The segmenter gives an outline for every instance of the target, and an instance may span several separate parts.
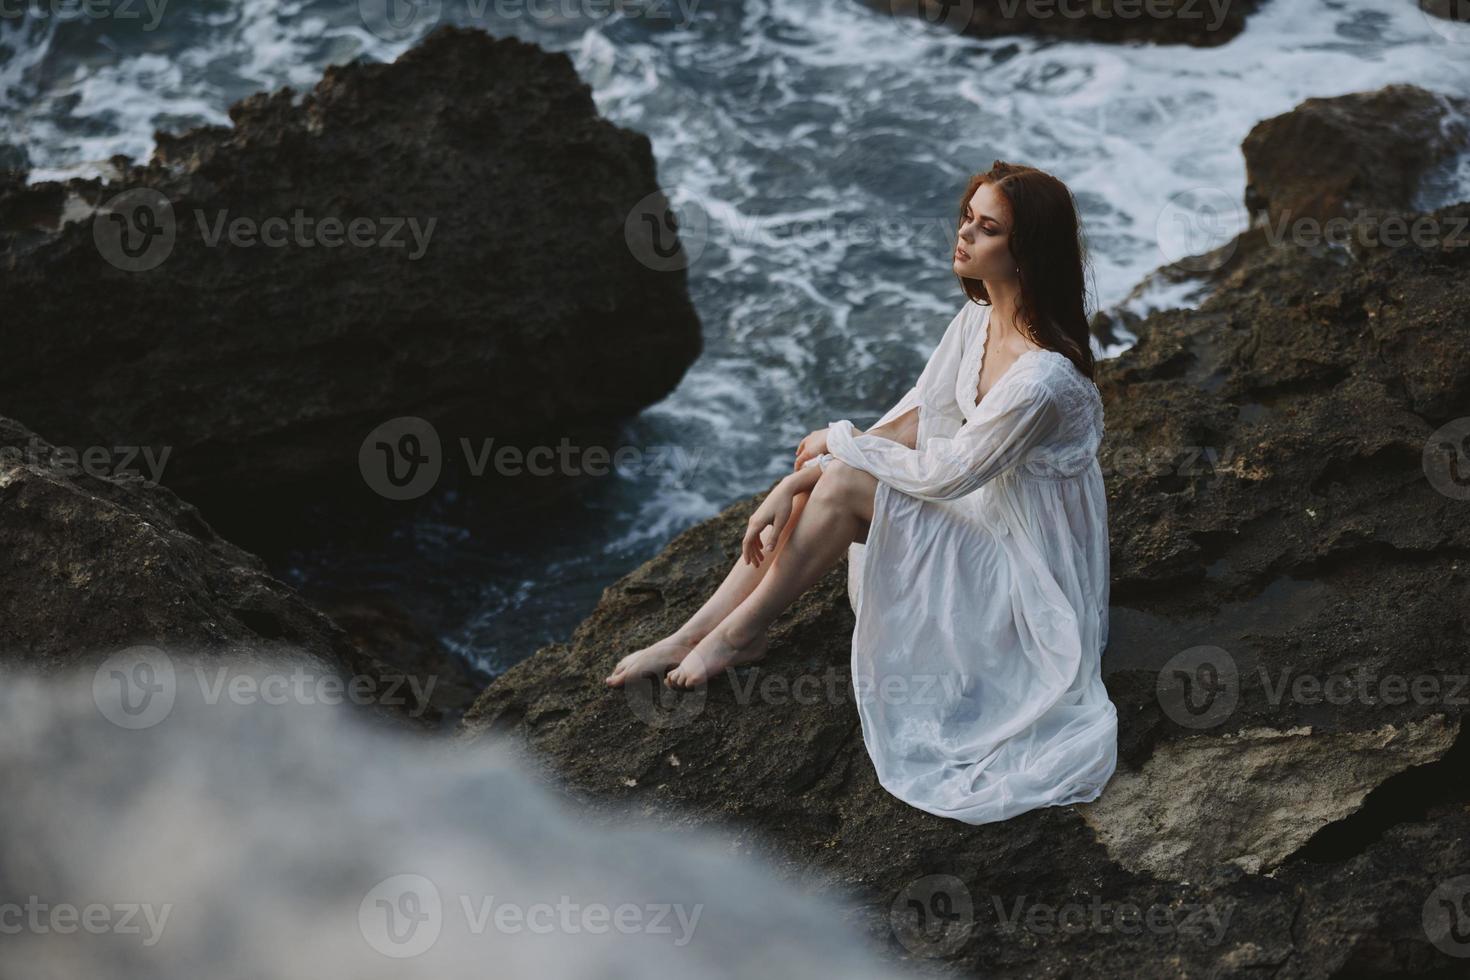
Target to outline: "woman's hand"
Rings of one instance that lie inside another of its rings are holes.
[[[779,540],[780,535],[791,515],[796,488],[792,476],[782,479],[768,494],[748,521],[748,529],[742,543],[742,555],[747,564],[759,566],[764,557],[764,545],[760,535],[767,525],[775,527],[775,540]]]
[[[823,428],[809,433],[797,446],[794,470],[800,470],[806,461],[828,451],[827,442],[828,428]]]

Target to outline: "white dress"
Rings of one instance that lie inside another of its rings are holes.
[[[856,435],[849,419],[830,422],[829,454],[879,479],[867,543],[850,545],[848,593],[856,617],[851,663],[863,738],[883,788],[915,808],[974,824],[1003,820],[1030,809],[1096,799],[1116,765],[1117,720],[1099,672],[1108,632],[1109,550],[1105,487],[1096,454],[1103,434],[1103,407],[1095,385],[1058,351],[1025,351],[976,405],[975,397],[991,308],[968,300],[950,324],[914,387],[875,424],[884,424],[919,406],[918,450],[876,435]]]

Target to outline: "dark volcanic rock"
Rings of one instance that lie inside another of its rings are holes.
[[[262,560],[221,538],[192,505],[150,480],[144,466],[72,456],[11,419],[0,417],[0,610],[0,662],[45,671],[99,667],[106,659],[135,647],[156,647],[187,676],[187,663],[286,661],[332,676],[362,678],[362,702],[388,708],[391,716],[433,726],[455,719],[469,700],[462,670],[421,644],[388,643],[381,629],[362,645],[269,574]],[[361,634],[361,615],[350,617]],[[426,692],[429,703],[421,703],[415,692]]]
[[[1281,245],[1320,257],[1338,251],[1338,259],[1362,261],[1379,245],[1395,246],[1421,234],[1426,242],[1435,236],[1421,231],[1430,220],[1412,210],[1426,185],[1447,177],[1460,155],[1470,151],[1470,100],[1407,85],[1390,85],[1376,91],[1305,100],[1291,111],[1256,124],[1243,142],[1248,183],[1240,217],[1249,229],[1205,254],[1186,256],[1154,271],[1135,288],[1122,307],[1159,292],[1176,297],[1180,285],[1190,283],[1195,302],[1217,289],[1254,288],[1257,266],[1272,261],[1270,253]],[[1173,202],[1178,216],[1203,231],[1217,226],[1223,190],[1212,188],[1182,196]],[[1106,314],[1099,316],[1099,339],[1113,343],[1117,324]],[[1122,325],[1134,330],[1137,314],[1119,309]]]
[[[1459,0],[1412,0],[1421,11],[1432,16],[1457,24],[1464,24],[1466,17],[1464,7],[1459,5]]]
[[[1271,219],[1308,217],[1322,221],[1363,209],[1408,211],[1425,172],[1445,159],[1470,150],[1470,100],[1439,94],[1412,85],[1396,84],[1369,92],[1306,100],[1288,112],[1256,124],[1242,143],[1247,169],[1245,204],[1253,215],[1264,211]]]
[[[1466,783],[1470,589],[1470,245],[1462,229],[1470,203],[1436,211],[1437,242],[1365,249],[1361,262],[1288,245],[1255,253],[1248,271],[1195,310],[1163,313],[1142,322],[1136,347],[1098,367],[1109,426],[1100,454],[1109,490],[1114,605],[1103,673],[1120,718],[1120,770],[1094,804],[1038,810],[999,824],[974,827],[909,808],[880,788],[865,750],[849,680],[852,618],[839,565],[774,625],[770,657],[687,694],[647,685],[609,691],[600,680],[621,655],[672,630],[704,601],[734,561],[754,497],[681,534],[656,558],[615,584],[567,643],[545,648],[495,681],[466,716],[465,737],[510,737],[588,810],[720,827],[735,843],[772,855],[789,876],[844,894],[876,942],[932,960],[938,972],[992,976],[1242,976],[1457,975],[1470,951],[1449,932],[1470,889],[1470,788]],[[950,936],[914,937],[911,903],[954,916]]]
[[[862,0],[868,7],[900,17],[922,19],[935,29],[944,28],[982,37],[1022,34],[1069,39],[1119,43],[1184,44],[1207,48],[1227,43],[1244,29],[1246,18],[1260,6],[1261,0],[1222,3],[1199,0],[1048,0],[1041,2],[983,0]]]
[[[319,609],[346,632],[353,645],[365,654],[399,669],[413,671],[417,677],[433,678],[434,688],[427,692],[429,701],[438,713],[435,720],[446,726],[454,724],[485,687],[486,681],[478,677],[390,595],[380,592],[363,591],[344,593],[328,593],[311,597],[313,606]]]
[[[346,502],[375,500],[359,469],[359,450],[374,427],[399,416],[420,416],[436,426],[449,464],[460,436],[535,445],[636,412],[671,392],[702,345],[683,270],[657,271],[649,220],[629,221],[661,200],[649,139],[602,120],[567,56],[513,39],[445,27],[392,63],[332,67],[311,93],[258,94],[231,107],[233,125],[160,135],[148,166],[123,166],[119,180],[0,187],[0,410],[25,420],[59,445],[148,445],[173,451],[163,480],[235,539],[247,541],[279,516],[262,513],[269,504],[342,494]],[[156,268],[126,272],[125,243]]]

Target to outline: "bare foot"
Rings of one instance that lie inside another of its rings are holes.
[[[650,675],[660,678],[670,668],[678,665],[694,648],[696,644],[670,636],[624,657],[605,680],[607,686],[620,687],[631,677]]]
[[[706,684],[710,677],[729,667],[737,666],[762,659],[766,654],[768,641],[764,631],[753,641],[743,646],[735,646],[724,636],[722,628],[717,627],[691,650],[674,669],[664,676],[664,683],[671,688],[686,689]]]

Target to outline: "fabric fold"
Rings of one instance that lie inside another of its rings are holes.
[[[877,421],[881,426],[919,408],[917,449],[871,433],[858,433],[846,418],[830,423],[827,452],[878,479],[866,542],[849,546],[848,595],[855,615],[851,665],[863,740],[883,789],[918,809],[973,824],[1002,820],[1034,808],[1095,800],[1116,766],[1117,717],[1101,678],[1100,661],[1108,636],[1108,541],[1105,487],[1096,453],[1102,434],[1102,405],[1095,386],[1057,351],[1027,351],[1005,372],[977,406],[973,398],[990,310],[968,301],[956,315],[914,386]]]
[[[933,436],[921,448],[911,449],[895,441],[866,433],[859,434],[849,419],[829,422],[828,451],[840,461],[862,470],[903,493],[933,501],[950,500],[965,496],[1022,462],[1058,430],[1061,414],[1049,388],[1041,381],[1015,381],[1004,376],[982,401],[982,415],[976,422],[963,425],[953,437]]]

